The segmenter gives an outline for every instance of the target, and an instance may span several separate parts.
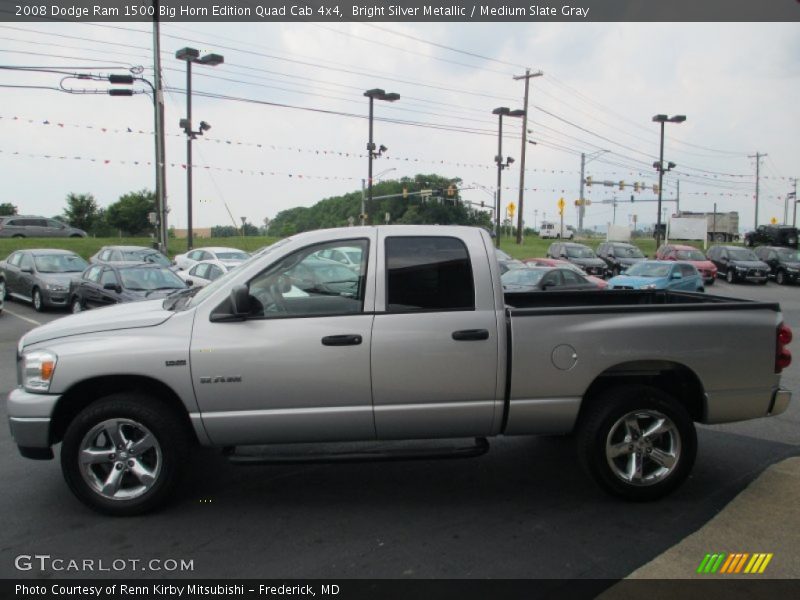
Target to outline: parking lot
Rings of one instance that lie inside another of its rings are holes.
[[[6,516],[0,553],[0,577],[94,576],[93,572],[18,571],[14,559],[20,554],[47,554],[65,559],[121,559],[193,561],[191,572],[148,571],[140,574],[141,566],[102,575],[162,577],[433,578],[622,578],[705,524],[769,465],[800,453],[800,410],[796,397],[787,412],[779,417],[700,429],[698,459],[691,478],[675,494],[655,504],[627,504],[604,495],[582,472],[570,437],[523,437],[494,439],[489,454],[470,460],[248,467],[234,467],[213,451],[197,451],[182,498],[156,514],[119,520],[94,514],[71,495],[61,476],[58,461],[34,462],[20,457],[5,426],[0,434],[0,471],[6,477],[0,493],[0,510]],[[0,393],[5,395],[15,384],[15,347],[19,337],[38,323],[60,318],[64,313],[37,313],[22,303],[8,302],[0,321]],[[707,293],[781,302],[786,323],[800,335],[800,287],[733,285],[718,281]],[[797,391],[800,368],[797,360],[783,375],[784,387]],[[797,559],[791,556],[775,556],[775,561]]]

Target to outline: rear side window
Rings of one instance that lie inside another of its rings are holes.
[[[461,310],[475,310],[474,286],[471,265],[466,247],[460,239],[446,237],[391,237],[386,239],[387,310],[393,312]]]

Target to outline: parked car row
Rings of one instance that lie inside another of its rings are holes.
[[[12,252],[4,261],[0,261],[0,303],[8,297],[31,303],[36,311],[42,311],[51,308],[69,308],[74,312],[125,302],[163,297],[181,289],[189,287],[201,287],[220,277],[249,258],[249,254],[233,248],[200,248],[181,256],[185,271],[163,254],[151,248],[136,246],[104,246],[87,261],[74,252],[58,249],[28,249]]]

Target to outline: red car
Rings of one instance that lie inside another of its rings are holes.
[[[566,260],[547,258],[530,258],[522,260],[524,263],[530,266],[547,266],[554,267],[569,268],[580,273],[588,280],[596,285],[599,289],[603,289],[607,288],[608,284],[604,279],[587,274],[574,264]]]
[[[656,259],[661,260],[679,260],[693,264],[697,269],[704,281],[705,285],[713,285],[717,275],[717,268],[713,262],[709,261],[701,251],[692,246],[686,245],[669,244],[660,246],[656,254]]]

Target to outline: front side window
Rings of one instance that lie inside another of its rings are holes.
[[[19,265],[21,269],[33,269],[33,260],[30,254],[23,254],[21,259]]]
[[[97,283],[99,282],[100,276],[103,267],[98,266],[94,266],[84,273],[84,278],[89,281]]]
[[[472,270],[466,246],[458,238],[442,237],[389,237],[386,241],[387,310],[394,312],[460,310],[475,310],[475,297]]]
[[[690,277],[696,275],[696,270],[692,265],[682,264],[680,267],[680,271],[683,277]]]
[[[252,305],[251,316],[271,318],[275,317],[326,316],[353,314],[362,312],[365,297],[368,241],[364,240],[347,240],[308,247],[286,256],[250,281],[249,290]],[[356,269],[346,267],[335,261],[321,257],[320,251],[328,249],[332,250],[345,247],[359,247],[362,258]]]
[[[100,284],[104,287],[109,284],[114,286],[118,285],[117,278],[113,270],[108,269],[103,272],[101,277]]]

